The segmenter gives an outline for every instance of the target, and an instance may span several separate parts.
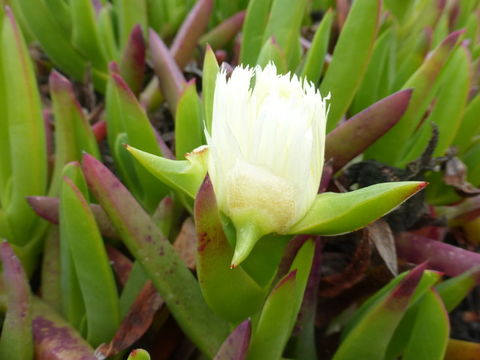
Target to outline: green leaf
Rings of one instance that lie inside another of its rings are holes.
[[[395,208],[419,191],[425,187],[426,183],[422,182],[392,182],[377,184],[351,192],[343,193],[322,193],[317,196],[312,206],[305,216],[288,230],[289,233],[302,234],[338,235],[359,229],[367,225]]]
[[[460,303],[478,283],[480,275],[480,266],[477,266],[465,272],[442,282],[435,287],[443,302],[447,311],[449,312],[456,308]]]
[[[380,11],[380,0],[357,0],[354,1],[335,47],[331,62],[320,87],[320,91],[324,96],[331,92],[332,98],[328,119],[327,127],[327,131],[331,131],[346,112],[360,84],[369,63],[373,48],[377,31]]]
[[[84,155],[83,166],[85,176],[93,193],[110,218],[128,249],[141,264],[166,303],[170,311],[184,332],[206,355],[213,357],[228,333],[228,327],[226,322],[218,317],[209,309],[202,296],[198,282],[187,267],[178,256],[170,243],[161,233],[148,215],[135,200],[128,191],[103,164],[88,155]]]
[[[203,295],[210,307],[223,318],[235,323],[241,321],[257,312],[262,304],[266,295],[266,289],[263,289],[239,266],[231,270],[230,265],[234,251],[224,234],[211,182],[207,177],[200,189],[195,201],[195,220],[198,240],[196,258],[196,268]]]
[[[50,92],[52,100],[54,119],[55,117],[55,159],[52,180],[49,191],[49,196],[56,196],[60,189],[61,177],[60,175],[63,170],[64,165],[71,161],[80,160],[82,152],[87,152],[99,159],[100,157],[98,146],[90,125],[81,106],[75,97],[74,91],[71,83],[64,77],[54,70],[50,75],[49,82]]]
[[[289,336],[292,319],[295,316],[294,309],[295,300],[297,291],[296,270],[293,270],[282,278],[269,295],[262,310],[257,326],[253,333],[250,345],[247,360],[280,359]]]
[[[16,5],[13,9],[21,11],[22,15],[25,19],[29,29],[32,34],[39,43],[50,58],[58,67],[66,72],[77,80],[82,80],[85,68],[85,62],[78,52],[74,48],[67,34],[63,31],[62,27],[58,24],[44,1],[38,1],[34,7],[29,0],[15,0]]]
[[[3,267],[3,276],[4,290],[7,295],[7,307],[3,323],[0,344],[0,356],[2,359],[21,360],[30,360],[33,358],[32,317],[31,300],[30,287],[25,273],[19,260],[10,244],[3,240],[0,245],[0,257]]]
[[[184,159],[186,154],[192,151],[200,146],[204,143],[202,111],[201,102],[197,93],[195,81],[191,81],[187,85],[178,102],[175,120],[175,152],[177,159]]]
[[[157,155],[161,155],[161,151],[159,146],[152,126],[143,109],[136,98],[122,78],[112,71],[107,90],[107,98],[106,102],[109,145],[114,148],[117,137],[120,133],[126,133],[128,144],[136,147],[153,154]],[[161,199],[166,195],[167,191],[145,168],[136,162],[132,161],[131,167],[128,171],[134,170],[138,181],[138,191],[144,205],[149,211],[153,211],[156,207]],[[116,156],[115,161],[121,161],[121,158]]]
[[[371,309],[390,293],[410,272],[404,272],[393,279],[386,285],[365,301],[349,320],[342,334],[342,338],[345,338],[354,327],[362,320],[365,315],[369,313]],[[414,294],[411,303],[412,305],[424,295],[427,290],[440,281],[442,274],[438,272],[427,270],[425,270]]]
[[[478,135],[480,132],[480,124],[478,121],[478,115],[480,112],[480,96],[476,95],[470,102],[467,106],[463,117],[460,123],[460,126],[454,139],[453,143],[457,148],[458,152],[461,154],[465,153],[474,143],[475,139],[473,135]]]
[[[202,89],[203,101],[205,124],[206,129],[210,132],[211,128],[213,112],[213,107],[215,88],[216,81],[217,75],[219,71],[219,66],[216,58],[210,46],[207,46],[205,53],[204,61],[203,66]]]
[[[394,43],[394,32],[392,28],[389,28],[381,34],[379,38],[376,40],[371,59],[360,87],[355,97],[355,99],[352,105],[352,113],[356,114],[362,110],[365,109],[379,99],[380,95],[379,92],[382,79],[379,75],[384,73],[385,69],[388,65],[389,58],[389,54]]]
[[[274,63],[277,69],[278,73],[282,74],[287,72],[288,67],[286,58],[285,53],[273,37],[267,39],[261,50],[257,60],[257,65],[263,68],[269,63],[272,62]]]
[[[398,161],[402,166],[418,158],[422,153],[426,147],[431,136],[431,122],[437,125],[439,134],[437,145],[434,152],[434,156],[443,156],[452,142],[461,124],[470,89],[472,73],[470,56],[467,49],[461,45],[454,53],[442,75],[440,82],[440,87],[435,104],[429,116],[411,138],[407,148],[406,154]]]
[[[263,41],[264,45],[269,39],[273,38],[283,52],[289,69],[295,69],[297,65],[294,60],[295,53],[298,49],[299,43],[299,36],[300,28],[305,12],[307,1],[305,0],[298,0],[294,1],[288,0],[273,0],[268,22],[263,35]]]
[[[112,6],[108,3],[102,7],[98,15],[97,21],[98,31],[101,47],[104,57],[110,61],[118,61],[119,53],[116,40],[112,18],[113,10]]]
[[[248,4],[246,15],[242,30],[242,45],[240,51],[240,63],[251,66],[255,66],[259,54],[264,43],[264,33],[268,19],[272,0],[250,0]]]
[[[69,3],[72,22],[72,35],[71,39],[73,45],[85,58],[89,59],[94,67],[104,72],[107,72],[107,61],[101,48],[96,16],[94,6],[92,0],[71,0]]]
[[[86,312],[87,339],[92,345],[97,346],[104,342],[108,342],[114,334],[120,322],[118,298],[115,281],[104,246],[93,215],[87,202],[78,187],[68,178],[64,178],[62,189],[60,207],[60,224],[61,242],[66,241],[68,244],[78,280]]]
[[[5,122],[1,130],[8,130],[8,135],[2,135],[2,140],[8,139],[9,147],[9,164],[2,171],[11,170],[11,185],[3,184],[3,191],[2,206],[14,236],[10,241],[16,244],[24,244],[31,240],[33,226],[38,220],[26,202],[25,197],[31,195],[42,195],[46,192],[47,176],[47,161],[45,131],[39,92],[31,60],[25,43],[11,11],[7,7],[1,36],[2,76],[5,95],[2,122]],[[6,180],[7,174],[3,174],[2,179]],[[8,185],[12,187],[7,190]]]
[[[446,350],[449,337],[450,327],[448,315],[444,305],[441,299],[431,288],[422,298],[417,306],[414,326],[410,333],[410,338],[403,355],[402,359],[407,360],[415,360],[420,358],[426,360],[443,360]]]
[[[207,172],[207,158],[208,150],[206,147],[198,149],[187,155],[187,160],[173,160],[158,156],[142,151],[127,145],[127,150],[148,170],[155,176],[172,189],[179,191],[194,199],[197,192]]]
[[[372,306],[352,329],[341,343],[339,348],[332,359],[335,360],[366,359],[373,360],[383,360],[389,342],[396,328],[411,302],[411,299],[422,277],[426,265],[420,265],[403,278],[397,286]]]
[[[301,72],[300,76],[305,78],[314,83],[317,84],[323,72],[324,68],[325,56],[327,52],[329,43],[334,13],[330,8],[324,15],[320,24],[315,33],[311,46],[306,55],[306,59]]]
[[[406,144],[423,116],[425,111],[431,102],[435,93],[438,76],[441,72],[456,44],[461,32],[456,32],[449,35],[433,52],[424,62],[422,66],[416,71],[404,85],[403,88],[413,88],[414,90],[408,109],[399,122],[367,151],[367,156],[388,164],[394,165],[402,161],[400,149],[404,149]]]
[[[120,49],[123,49],[127,43],[130,35],[134,27],[139,24],[146,35],[146,33],[148,26],[146,0],[139,0],[134,2],[126,0],[115,0],[113,2],[115,11],[118,21],[119,37]]]

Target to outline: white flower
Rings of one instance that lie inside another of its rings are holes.
[[[322,173],[325,138],[325,128],[328,111],[325,100],[310,82],[300,80],[294,75],[278,75],[275,65],[269,64],[263,70],[259,67],[253,68],[235,67],[228,81],[224,70],[218,74],[215,88],[211,134],[206,134],[210,152],[208,167],[220,210],[231,219],[237,230],[237,243],[232,266],[238,265],[250,252],[258,238],[269,233],[286,234],[291,226],[301,219],[312,205],[317,193]]]

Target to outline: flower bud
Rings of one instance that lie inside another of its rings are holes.
[[[290,227],[303,217],[311,206],[318,191],[323,165],[326,120],[328,111],[325,100],[310,82],[299,80],[296,75],[278,75],[274,64],[268,64],[264,69],[236,67],[229,78],[223,70],[219,73],[216,80],[211,133],[206,135],[210,153],[208,169],[214,188],[220,210],[231,219],[237,231],[237,240],[232,266],[236,266],[246,258],[259,238],[269,233],[287,234]]]

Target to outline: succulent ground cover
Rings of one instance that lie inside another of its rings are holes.
[[[0,210],[1,312],[0,359],[214,359],[219,360],[348,359],[472,359],[480,357],[479,296],[476,286],[480,281],[480,109],[480,2],[476,0],[134,0],[0,0]]]

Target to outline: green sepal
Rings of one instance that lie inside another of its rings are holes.
[[[305,216],[287,231],[291,234],[303,234],[336,235],[350,232],[361,228],[367,225],[391,211],[426,186],[426,182],[415,182],[394,182],[377,184],[346,193],[334,193],[328,192],[317,195],[316,199],[310,209]]]
[[[194,199],[197,192],[207,172],[207,157],[208,147],[201,147],[186,155],[187,160],[173,160],[158,156],[142,151],[131,146],[125,148],[148,170],[156,177],[172,189],[176,190],[188,196],[189,198]]]

